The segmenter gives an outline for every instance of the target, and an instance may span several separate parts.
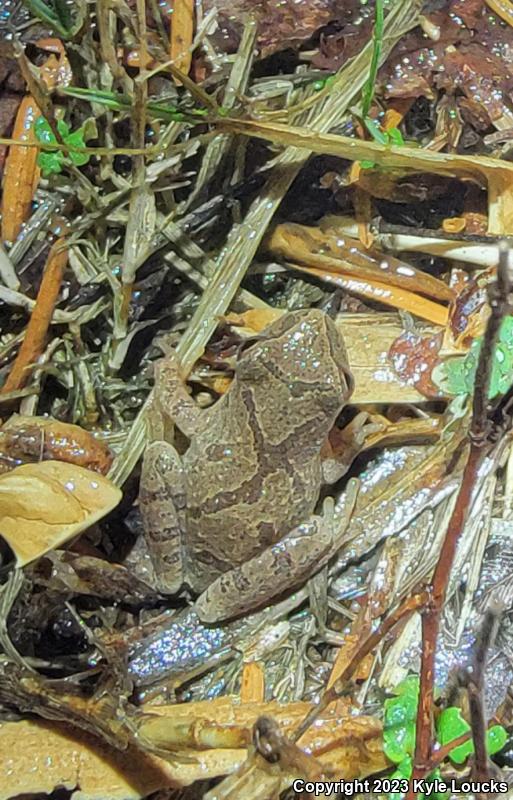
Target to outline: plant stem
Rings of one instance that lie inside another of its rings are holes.
[[[363,90],[362,103],[362,115],[365,119],[369,111],[374,96],[375,86],[380,60],[383,40],[384,24],[384,0],[376,0],[375,15],[375,21],[373,35],[373,51],[369,74],[367,81]]]
[[[436,645],[438,636],[443,606],[450,574],[461,533],[471,505],[472,493],[481,465],[488,451],[487,440],[489,425],[487,416],[488,406],[488,390],[493,362],[494,349],[502,320],[508,309],[508,246],[500,246],[497,280],[490,291],[491,314],[484,337],[476,375],[472,411],[472,417],[469,435],[470,449],[461,484],[455,505],[432,579],[430,597],[422,618],[422,652],[419,699],[416,728],[416,745],[412,780],[418,779],[431,764],[432,734],[432,718]],[[411,787],[406,800],[412,800],[417,794]]]
[[[420,608],[424,606],[429,598],[425,591],[408,597],[397,608],[384,618],[378,628],[365,639],[350,660],[333,686],[325,691],[318,705],[313,707],[294,734],[293,741],[297,741],[305,732],[320,714],[333,702],[344,693],[347,683],[364,658],[375,649],[380,642],[401,620],[405,620]]]
[[[470,721],[475,753],[472,774],[473,779],[479,782],[483,782],[489,779],[489,762],[486,744],[486,733],[487,729],[484,690],[485,671],[488,652],[495,640],[498,629],[500,614],[505,608],[496,604],[495,609],[493,606],[487,609],[475,649],[472,668],[467,674],[467,688],[469,704]]]

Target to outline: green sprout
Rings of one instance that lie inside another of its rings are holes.
[[[419,694],[419,680],[417,676],[409,676],[394,689],[394,697],[385,700],[384,707],[383,749],[388,759],[397,765],[391,779],[410,779],[412,775],[415,744],[417,711]],[[436,740],[442,745],[446,745],[471,730],[470,726],[461,715],[461,710],[456,707],[448,707],[437,717],[435,730]],[[503,748],[507,740],[507,733],[501,725],[495,725],[487,731],[486,744],[490,756]],[[462,765],[474,751],[473,740],[468,741],[450,751],[449,758],[455,764]],[[440,769],[438,768],[425,778],[430,783],[440,779]],[[429,795],[436,800],[445,800],[449,793],[435,792]],[[399,793],[390,793],[390,800],[399,800],[403,796]],[[425,794],[421,793],[418,800],[423,800]]]
[[[432,373],[432,380],[445,394],[450,396],[467,395],[472,394],[482,341],[482,337],[473,342],[470,349],[466,355],[450,357],[436,367]],[[488,396],[488,400],[505,394],[513,384],[513,317],[509,316],[504,318],[501,324],[498,340],[494,351]]]
[[[37,162],[44,176],[62,172],[63,167],[71,165],[80,166],[87,164],[90,158],[89,154],[76,151],[71,148],[85,148],[85,125],[72,133],[68,124],[62,119],[57,121],[57,128],[65,145],[69,145],[70,149],[67,153],[60,150],[50,150],[39,153]],[[57,144],[57,140],[47,120],[43,116],[39,116],[34,122],[34,130],[36,137],[41,144],[48,146]]]
[[[373,48],[368,78],[364,86],[362,96],[362,119],[373,140],[382,145],[389,145],[404,146],[405,142],[399,129],[393,128],[384,132],[378,122],[368,116],[375,93],[377,76],[382,49],[384,33],[384,8],[385,0],[376,0],[375,9],[375,18],[373,32]],[[362,169],[372,169],[377,165],[374,161],[365,159],[360,161]]]
[[[376,81],[382,49],[384,30],[384,0],[376,0],[375,13],[375,21],[373,33],[373,49],[371,63],[368,78],[363,89],[362,104],[362,117],[367,117],[374,96]]]
[[[382,145],[389,145],[404,146],[405,142],[400,130],[395,127],[385,131],[377,121],[369,117],[365,117],[363,121],[373,140]],[[376,163],[371,160],[360,160],[361,168],[370,169],[375,167]]]

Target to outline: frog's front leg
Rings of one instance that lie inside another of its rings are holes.
[[[208,425],[208,412],[198,406],[194,400],[188,393],[186,385],[181,373],[179,360],[175,352],[171,350],[165,357],[155,363],[155,382],[152,401],[148,414],[148,420],[151,438],[155,441],[167,441],[168,432],[164,421],[169,420],[180,429],[185,436],[190,437],[196,435]]]
[[[322,515],[313,515],[304,523],[296,527],[279,541],[248,561],[217,578],[198,598],[194,608],[202,621],[212,623],[227,620],[268,604],[275,598],[305,582],[314,573],[321,569],[333,555],[344,534],[353,511],[359,485],[358,481],[351,481],[346,494],[346,502],[335,510],[333,498],[325,499]]]
[[[147,447],[143,461],[140,486],[139,503],[149,553],[158,584],[158,590],[165,593],[174,593],[178,591],[183,581],[183,560],[182,543],[185,532],[185,516],[186,496],[184,472],[180,456],[172,445],[158,440]]]

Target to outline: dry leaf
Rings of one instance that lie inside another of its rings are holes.
[[[244,664],[242,671],[240,692],[241,702],[244,703],[256,702],[263,703],[265,694],[265,676],[264,665],[258,661],[251,661]]]
[[[78,466],[56,461],[42,461],[38,463],[23,465],[0,477],[0,533],[14,552],[18,566],[23,566],[38,558],[50,550],[59,547],[103,517],[117,505],[121,498],[121,491],[105,477]]]
[[[230,312],[223,317],[224,321],[243,329],[243,331],[238,331],[250,335],[261,332],[269,325],[281,316],[282,312],[276,309],[260,309],[250,309],[241,314]]]
[[[34,195],[39,183],[40,169],[37,163],[39,148],[31,146],[17,146],[13,145],[9,149],[5,164],[3,183],[1,233],[3,242],[14,243],[23,224],[30,215]],[[56,86],[67,86],[71,80],[71,69],[62,44],[59,40],[48,40],[57,49],[58,58],[53,52],[40,68],[40,77],[48,89],[52,89]],[[33,125],[41,111],[32,95],[26,95],[20,104],[12,133],[12,140],[26,142],[30,145],[37,141]]]
[[[173,7],[173,12],[171,20],[170,47],[170,56],[176,67],[187,75],[190,70],[192,58],[191,46],[193,42],[195,9],[194,8],[194,0],[174,0]],[[180,86],[180,81],[176,81]]]
[[[314,227],[310,227],[293,223],[284,223],[276,226],[266,239],[264,247],[275,257],[323,271],[343,273],[357,280],[366,280],[371,284],[376,281],[380,283],[402,288],[444,302],[451,302],[454,298],[454,292],[442,281],[393,256],[370,249],[368,244],[362,244],[359,240]],[[369,239],[369,234],[365,233],[365,239]]]
[[[71,791],[74,800],[137,800],[159,790],[185,785],[210,774],[217,774],[213,766],[219,758],[219,751],[211,751],[195,764],[173,766],[161,759],[138,752],[132,748],[125,752],[116,751],[87,733],[37,719],[0,723],[0,800],[8,800],[20,794],[33,796],[50,794],[59,786]],[[237,758],[233,751],[226,751],[227,771],[243,761],[245,750],[239,750]]]
[[[130,746],[126,751],[115,750],[84,731],[44,720],[28,720],[0,723],[0,800],[5,800],[19,794],[49,793],[59,785],[72,791],[74,800],[102,800],[107,799],[136,800],[160,789],[188,786],[196,781],[233,773],[244,761],[253,726],[263,712],[272,713],[285,735],[290,735],[312,706],[306,702],[283,704],[276,702],[239,704],[234,697],[221,697],[211,700],[143,708],[138,729],[148,742],[162,745],[172,751],[176,743],[184,760],[171,758],[168,762]],[[302,737],[299,746],[319,759],[326,768],[346,779],[365,776],[386,769],[388,763],[383,753],[382,724],[370,716],[353,717],[349,700],[344,699],[332,704],[323,715],[322,720]],[[233,748],[232,741],[243,745]]]
[[[238,45],[245,18],[250,15],[255,18],[258,26],[257,46],[264,57],[288,48],[296,48],[332,19],[339,17],[337,12],[338,0],[311,0],[307,3],[294,0],[262,0],[258,4],[251,0],[205,0],[202,13],[206,14],[213,9],[217,11],[218,30],[213,39],[214,43],[222,37],[223,52],[234,52]]]
[[[22,463],[44,460],[53,460],[69,462],[103,474],[107,473],[112,462],[112,458],[105,444],[97,439],[89,432],[77,425],[65,423],[48,417],[26,416],[13,414],[0,430],[0,472],[5,472]]]
[[[513,3],[509,0],[485,0],[488,6],[499,16],[506,22],[513,27]]]
[[[11,146],[6,159],[3,180],[2,217],[1,234],[3,242],[14,243],[23,224],[30,214],[34,194],[39,182],[40,170],[37,164],[38,148],[29,146]],[[34,120],[40,115],[40,110],[32,97],[28,95],[23,100],[18,110],[12,134],[12,138],[17,141],[26,141],[29,145],[36,141],[33,125]]]

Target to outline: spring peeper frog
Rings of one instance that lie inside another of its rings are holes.
[[[332,320],[319,309],[288,312],[263,331],[254,342],[243,349],[236,363],[235,376],[227,392],[209,409],[201,409],[187,393],[174,356],[157,363],[154,407],[150,419],[156,427],[167,416],[191,442],[183,456],[166,441],[154,441],[146,448],[141,479],[140,506],[150,553],[161,591],[175,594],[185,582],[194,593],[201,593],[195,608],[205,622],[224,620],[260,606],[307,579],[333,545],[333,514],[313,515],[323,482],[321,450],[337,417],[352,392],[353,385],[343,341]]]

